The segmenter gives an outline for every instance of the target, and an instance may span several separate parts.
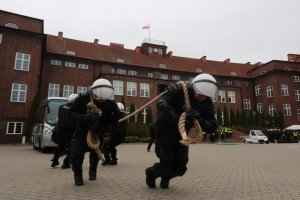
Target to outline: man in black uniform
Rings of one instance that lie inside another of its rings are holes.
[[[118,162],[116,161],[118,160],[117,155],[117,151],[116,147],[120,144],[123,143],[127,134],[127,130],[128,124],[127,120],[123,121],[124,122],[119,123],[119,127],[116,133],[117,134],[109,134],[105,135],[103,140],[102,149],[104,154],[105,160],[106,161],[102,162],[102,165],[117,165]],[[123,104],[119,102],[117,103],[119,110],[119,119],[121,119],[125,117],[126,115],[125,109]]]
[[[61,153],[66,152],[66,156],[61,167],[63,169],[70,168],[70,149],[71,139],[73,134],[75,130],[75,122],[71,117],[70,108],[72,103],[75,99],[77,96],[77,94],[70,94],[67,100],[67,103],[59,107],[58,116],[58,121],[55,127],[55,133],[53,131],[53,137],[56,133],[56,141],[53,141],[58,144],[54,151],[54,155],[52,161],[51,167],[55,167],[60,164],[59,163],[59,157],[63,154]]]
[[[150,167],[145,170],[146,176],[146,183],[149,188],[155,188],[156,186],[155,182],[156,178],[161,177],[160,188],[168,188],[170,179],[171,179],[177,176],[181,176],[185,173],[187,169],[186,165],[188,161],[188,147],[178,142],[182,139],[178,129],[179,116],[184,112],[187,112],[186,125],[185,123],[187,134],[193,124],[193,119],[196,118],[199,122],[203,131],[211,133],[215,132],[217,127],[217,122],[214,116],[215,114],[214,107],[211,98],[215,98],[217,91],[217,84],[215,78],[208,74],[200,74],[193,79],[192,83],[186,82],[191,106],[191,109],[186,109],[185,104],[184,91],[182,85],[178,83],[168,86],[164,95],[159,98],[157,106],[158,110],[158,116],[156,130],[157,137],[156,146],[156,153],[159,159],[159,162]]]
[[[96,180],[97,168],[99,161],[98,157],[94,150],[88,147],[87,142],[87,134],[89,130],[96,134],[102,142],[104,134],[111,133],[115,133],[118,129],[118,114],[119,110],[117,105],[114,99],[113,88],[111,84],[108,80],[100,78],[96,80],[92,85],[89,92],[85,94],[78,96],[71,106],[71,110],[72,116],[76,121],[76,128],[74,136],[71,143],[71,161],[72,169],[74,173],[75,185],[79,186],[84,184],[83,179],[82,170],[82,166],[85,152],[90,150],[89,160],[90,158],[89,176],[89,180]],[[101,114],[94,112],[87,112],[87,105],[89,102],[96,106],[101,110]]]
[[[155,120],[154,122],[150,124],[148,128],[149,132],[150,139],[147,147],[147,151],[150,152],[151,147],[153,142],[154,142],[155,138],[155,122],[156,124]]]

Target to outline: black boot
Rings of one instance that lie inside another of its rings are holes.
[[[146,183],[149,188],[156,188],[156,184],[155,181],[156,177],[153,175],[152,171],[152,167],[149,167],[151,168],[147,168],[145,171],[146,177]]]
[[[59,165],[59,163],[57,159],[53,159],[51,160],[52,162],[51,167],[55,167]]]
[[[62,166],[60,167],[63,169],[71,168],[70,163],[64,162]]]
[[[96,180],[97,176],[96,173],[97,175],[96,171],[89,171],[89,180]]]
[[[170,179],[166,178],[163,178],[162,176],[160,184],[160,188],[165,189],[167,189],[169,187],[169,183]]]
[[[83,179],[82,175],[74,175],[75,185],[80,186],[84,185]]]
[[[118,160],[116,156],[117,155],[117,151],[115,147],[111,149],[111,165],[117,165],[117,160]]]

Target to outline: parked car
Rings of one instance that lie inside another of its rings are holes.
[[[245,143],[258,143],[262,144],[264,143],[268,144],[269,142],[269,140],[267,136],[265,136],[261,130],[250,130],[249,136],[241,138],[243,139],[241,140]]]

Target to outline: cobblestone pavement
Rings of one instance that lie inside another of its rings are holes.
[[[157,161],[154,152],[146,152],[146,144],[123,144],[118,147],[119,164],[115,166],[104,167],[99,164],[97,181],[88,181],[88,152],[84,164],[84,186],[75,186],[71,169],[50,168],[52,154],[45,154],[34,150],[28,145],[0,145],[0,200],[33,200],[37,199],[41,200],[48,199],[54,200],[61,199],[83,200],[88,199],[129,199],[133,200],[138,199],[189,199],[221,199],[231,200],[256,199],[300,199],[300,144],[240,144],[235,145],[203,144],[190,145],[190,159],[187,173],[182,177],[178,177],[170,181],[170,189],[150,189],[146,187],[144,169]],[[159,185],[159,179],[156,184]]]

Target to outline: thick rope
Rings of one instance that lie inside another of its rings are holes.
[[[105,161],[105,159],[100,149],[100,140],[98,136],[90,130],[89,129],[87,136],[87,143],[89,147],[95,151],[100,161]],[[87,105],[87,112],[94,112],[100,115],[102,114],[102,112],[94,103],[92,99],[91,99],[89,103]]]
[[[202,138],[202,129],[198,120],[197,119],[193,119],[194,126],[196,129],[196,137],[192,139],[187,136],[188,135],[186,132],[185,126],[186,120],[186,112],[183,112],[180,117],[178,125],[179,131],[181,135],[182,139],[180,142],[182,144],[188,146],[189,144],[196,143]],[[184,94],[186,108],[190,109],[191,107],[188,92],[188,90],[186,86],[186,83],[182,81],[178,82],[182,85]]]

